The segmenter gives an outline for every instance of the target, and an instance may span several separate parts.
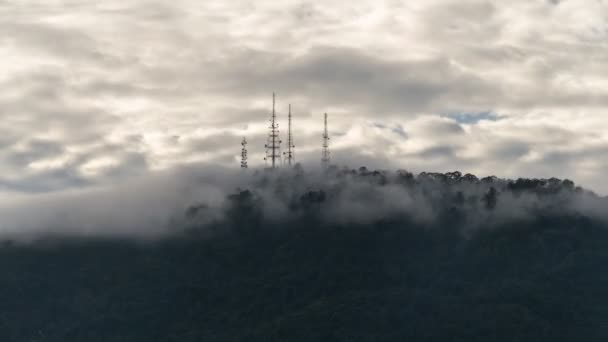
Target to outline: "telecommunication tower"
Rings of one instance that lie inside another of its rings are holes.
[[[287,152],[283,153],[286,155],[287,161],[288,166],[290,167],[295,163],[295,159],[294,150],[295,146],[293,142],[292,129],[292,121],[291,104],[289,105],[288,124],[288,131]]]
[[[247,157],[247,141],[245,137],[244,137],[241,144],[242,145],[241,158],[241,168],[248,168]]]
[[[270,162],[270,168],[274,169],[279,167],[281,162],[281,156],[280,147],[281,141],[279,137],[279,126],[276,122],[275,99],[275,93],[273,93],[273,103],[271,116],[270,120],[269,132],[266,145],[265,143],[266,155],[265,159],[267,163]]]
[[[321,162],[323,167],[325,168],[329,167],[330,161],[329,141],[330,139],[328,132],[327,119],[327,113],[325,113],[324,116],[324,131],[323,136],[322,155]]]

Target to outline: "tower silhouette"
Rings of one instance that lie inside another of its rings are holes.
[[[281,156],[280,147],[281,141],[279,137],[279,126],[276,121],[275,100],[275,94],[273,91],[273,100],[272,111],[270,121],[269,132],[265,146],[266,150],[266,156],[264,159],[267,163],[270,162],[270,169],[278,168],[281,161]]]
[[[287,152],[283,153],[286,155],[287,161],[287,165],[291,167],[295,162],[295,157],[294,150],[295,146],[293,142],[292,127],[292,121],[291,104],[289,105],[288,122],[288,133],[287,148]]]
[[[330,159],[329,142],[330,138],[328,132],[328,128],[327,119],[328,117],[326,112],[324,115],[324,131],[323,135],[322,154],[321,163],[324,168],[328,167],[330,163]]]
[[[242,147],[241,156],[241,168],[248,168],[247,157],[247,141],[245,137],[243,137],[243,139],[241,143]]]

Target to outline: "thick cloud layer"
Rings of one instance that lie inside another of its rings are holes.
[[[237,167],[240,137],[250,137],[250,164],[261,166],[271,92],[278,91],[280,121],[283,126],[288,102],[293,104],[298,158],[307,164],[318,163],[322,112],[329,111],[333,154],[337,163],[446,172],[455,169],[480,174],[496,174],[502,177],[566,177],[602,193],[608,192],[602,171],[608,168],[605,108],[608,103],[607,35],[608,7],[605,1],[573,1],[523,0],[504,2],[439,0],[402,3],[391,1],[327,1],[320,5],[304,1],[180,1],[167,2],[106,0],[90,4],[68,1],[0,1],[0,54],[5,65],[0,81],[0,188],[5,196],[17,193],[43,193],[98,186],[186,163],[211,162]]]
[[[528,179],[510,180],[488,177],[480,179],[471,174],[451,173],[422,173],[416,176],[406,171],[371,171],[365,168],[355,170],[333,168],[327,171],[306,171],[300,168],[279,170],[235,170],[207,166],[204,172],[196,168],[186,168],[157,174],[153,177],[136,179],[114,186],[39,196],[29,196],[2,204],[0,239],[28,241],[49,237],[105,237],[147,239],[179,235],[192,230],[207,234],[260,227],[276,226],[285,229],[294,224],[354,226],[388,222],[436,227],[457,227],[462,233],[514,224],[543,217],[578,216],[605,222],[608,203],[606,199],[577,187],[570,180],[548,179]]]

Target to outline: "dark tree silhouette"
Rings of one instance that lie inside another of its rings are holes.
[[[260,172],[249,189],[240,189],[226,199],[224,219],[151,243],[105,239],[49,239],[28,244],[6,243],[0,249],[0,342],[36,341],[53,342],[74,341],[420,341],[608,341],[608,271],[608,226],[602,218],[590,215],[569,204],[578,199],[592,200],[601,207],[606,200],[576,187],[570,180],[505,180],[494,177],[478,179],[475,175],[425,173],[415,176],[404,170],[395,174],[365,170],[341,170],[312,188],[289,182],[307,180],[300,169],[292,175],[276,177]],[[377,195],[394,194],[394,188],[406,189],[413,206],[433,210],[436,219],[421,222],[416,212],[383,210],[380,218],[366,222],[326,220],[322,208],[334,208],[339,201],[356,201],[359,212],[346,212],[351,216],[359,216],[376,207],[395,208],[395,203]],[[533,215],[510,220],[490,220],[507,199],[534,199]],[[271,203],[262,194],[271,192],[294,215],[281,219],[266,216]],[[192,222],[211,209],[203,203],[196,203],[184,212],[186,222]],[[284,189],[289,185],[300,190],[291,193]],[[481,226],[471,226],[481,216]],[[213,230],[217,235],[201,234]]]

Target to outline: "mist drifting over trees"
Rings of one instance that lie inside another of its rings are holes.
[[[565,179],[503,179],[458,173],[418,173],[341,168],[307,171],[298,166],[292,169],[235,171],[218,168],[183,169],[110,188],[58,195],[4,207],[1,237],[0,337],[5,341],[125,341],[144,340],[167,341],[535,341],[603,341],[608,335],[607,265],[608,226],[605,199]]]
[[[225,229],[248,229],[240,226],[290,225],[303,221],[319,224],[367,224],[387,222],[411,223],[432,226],[447,220],[465,231],[490,228],[497,225],[529,220],[544,215],[566,215],[586,217],[604,222],[607,218],[608,199],[576,186],[571,180],[549,179],[502,179],[491,176],[480,178],[474,175],[457,172],[413,174],[404,170],[392,171],[340,168],[307,171],[298,165],[294,169],[271,170],[234,170],[217,167],[197,168],[184,168],[139,179],[110,187],[49,195],[5,204],[1,209],[4,220],[0,226],[0,238],[28,241],[55,236],[153,239],[192,230],[208,233]]]

